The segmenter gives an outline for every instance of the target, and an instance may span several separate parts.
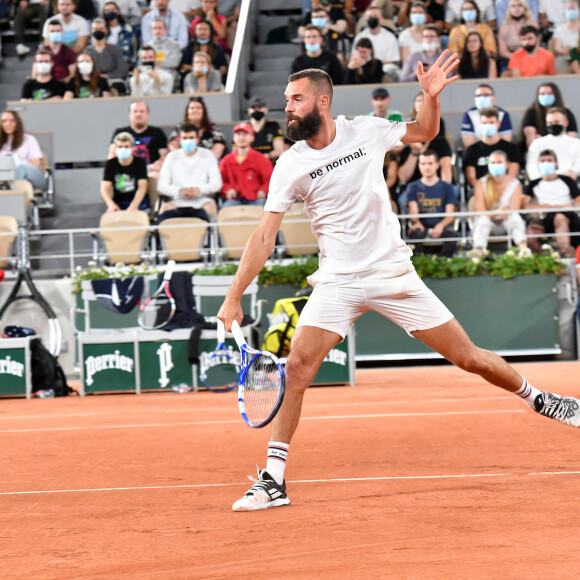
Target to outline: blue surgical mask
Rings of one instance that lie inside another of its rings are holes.
[[[116,156],[119,161],[127,161],[132,155],[132,148],[125,148],[117,147],[116,152]]]
[[[210,42],[210,38],[205,39],[201,39],[197,38],[196,40],[198,44],[200,44],[204,45],[209,43]]]
[[[486,95],[484,96],[476,96],[475,99],[475,105],[478,110],[481,110],[492,107],[492,97]]]
[[[490,137],[494,137],[497,133],[497,125],[493,124],[482,124],[481,127],[482,134],[483,136],[488,138]]]
[[[538,101],[541,106],[546,107],[550,107],[554,105],[556,99],[554,94],[540,94],[538,97]]]
[[[540,174],[544,177],[550,177],[554,175],[556,171],[556,164],[553,162],[540,162],[538,166],[539,168]]]
[[[316,52],[321,49],[321,45],[320,43],[308,44],[310,43],[305,43],[305,47],[306,51],[311,52]]]
[[[491,175],[495,177],[499,177],[503,176],[506,172],[506,165],[503,163],[492,163],[488,164],[488,170]]]
[[[181,139],[180,141],[180,145],[183,150],[187,153],[192,153],[197,147],[197,141],[194,139]]]
[[[565,18],[568,20],[578,20],[580,14],[578,9],[569,9],[569,10],[565,10]]]
[[[157,39],[155,38],[153,39],[154,41],[159,43],[164,42],[167,38],[169,36],[165,35]]]
[[[316,26],[322,29],[326,26],[327,22],[327,19],[323,17],[316,17],[311,19],[311,23],[315,26]]]
[[[411,13],[409,19],[410,17],[411,24],[414,26],[421,26],[425,23],[426,19],[425,14],[421,13]]]
[[[49,38],[49,42],[53,44],[57,44],[62,43],[63,38],[63,34],[60,32],[50,32],[48,36]]]
[[[477,12],[474,10],[463,10],[462,13],[462,19],[466,22],[472,22],[476,20],[477,16]]]

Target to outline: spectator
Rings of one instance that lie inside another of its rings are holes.
[[[524,209],[554,209],[571,210],[580,206],[580,194],[575,180],[566,175],[558,174],[558,157],[554,151],[548,149],[540,151],[538,162],[540,178],[531,181],[527,186],[524,197]],[[528,236],[534,234],[557,233],[556,241],[562,257],[569,257],[573,255],[570,232],[580,232],[580,222],[577,211],[560,211],[562,212],[540,213],[539,219],[530,221],[527,230]],[[541,249],[539,238],[528,237],[528,244],[531,250],[539,253]],[[574,238],[577,247],[579,239]]]
[[[405,194],[408,202],[408,214],[416,214],[451,213],[455,211],[457,201],[453,186],[437,177],[439,166],[437,152],[427,149],[420,154],[418,163],[421,178],[408,184]],[[408,229],[408,238],[414,242],[414,254],[423,253],[423,245],[419,240],[436,240],[440,238],[456,238],[458,234],[452,225],[456,217],[452,216],[442,217],[410,217],[411,224]],[[457,241],[453,240],[443,241],[439,255],[450,258],[456,249]]]
[[[413,24],[413,19],[410,18],[409,9],[413,12],[413,5],[420,2],[424,5],[426,17],[425,24],[428,23],[435,24],[439,29],[441,31],[445,30],[445,12],[444,3],[439,0],[428,0],[425,2],[421,2],[421,0],[403,0],[397,16],[397,26],[406,27]],[[399,40],[402,38],[399,35]]]
[[[549,51],[539,46],[540,42],[540,32],[536,27],[530,26],[523,26],[520,30],[520,35],[522,47],[513,53],[508,64],[508,70],[503,72],[501,76],[512,77],[527,77],[541,75],[555,75],[555,59],[553,54]]]
[[[486,51],[483,45],[482,39],[479,33],[474,31],[469,33],[466,38],[465,46],[459,58],[460,62],[456,71],[459,77],[465,79],[490,78],[497,78],[497,66],[495,61]]]
[[[530,9],[526,0],[510,0],[505,19],[499,28],[498,39],[500,63],[500,67],[502,71],[506,68],[510,59],[516,51],[522,48],[520,31],[523,26],[539,26]]]
[[[401,76],[401,82],[417,81],[416,71],[418,62],[421,61],[425,69],[432,65],[437,59],[441,53],[440,30],[434,25],[426,25],[423,30],[422,35],[422,40],[423,48],[422,52],[411,53],[404,64]]]
[[[141,26],[142,13],[137,0],[118,0],[114,1],[108,0],[99,0],[99,9],[103,19],[107,20],[112,28],[112,21],[115,21],[115,26],[118,23],[124,23],[130,28]],[[113,11],[116,15],[110,14],[108,13]]]
[[[413,102],[413,106],[411,111],[409,115],[407,115],[406,121],[415,121],[417,117],[424,100],[424,96],[422,91],[415,95]],[[440,128],[438,133],[437,138],[446,138],[446,129],[444,117],[440,117]],[[441,155],[438,151],[439,159],[440,164],[442,162]]]
[[[254,131],[249,123],[240,123],[235,126],[233,132],[235,149],[220,161],[219,168],[223,179],[222,196],[222,208],[237,205],[258,205],[262,206],[265,204],[271,175],[273,170],[272,164],[262,155],[256,151],[251,146],[254,140]]]
[[[144,46],[140,52],[140,60],[138,65],[134,70],[129,82],[132,96],[168,95],[172,93],[174,82],[173,76],[165,70],[157,63],[155,49],[150,46]]]
[[[109,33],[107,37],[107,42],[118,47],[122,50],[125,61],[132,68],[135,64],[135,55],[137,43],[133,28],[123,17],[116,2],[108,1],[104,4],[102,17],[107,21],[108,25]],[[139,18],[138,26],[140,31],[140,20]]]
[[[240,14],[241,0],[219,0],[221,14],[227,17],[227,31],[226,35],[228,46],[233,47],[239,16]]]
[[[309,24],[315,24],[313,18],[318,17],[322,17],[320,10],[324,10],[326,14],[326,18],[328,22],[327,26],[330,30],[344,36],[348,30],[347,17],[343,9],[337,7],[329,0],[313,0],[311,4],[311,9],[307,11],[302,24],[298,30],[298,36],[302,39],[305,32],[305,27]],[[319,28],[323,28],[321,25]]]
[[[183,52],[180,69],[182,73],[186,73],[192,70],[193,55],[198,52],[205,52],[210,55],[214,69],[218,70],[224,79],[227,72],[227,62],[224,50],[222,46],[214,41],[214,34],[213,27],[209,21],[199,21],[195,27],[195,33],[192,37],[190,42]]]
[[[498,111],[499,115],[500,126],[498,132],[500,138],[506,141],[512,141],[512,126],[510,117],[508,112],[501,108],[495,105],[495,93],[493,87],[487,84],[479,84],[475,91],[475,106],[467,110],[463,116],[461,130],[461,136],[464,147],[466,148],[478,141],[482,140],[483,134],[481,128],[481,118],[480,111],[494,107]]]
[[[231,48],[226,41],[227,23],[227,18],[218,12],[218,0],[201,0],[201,7],[197,16],[192,21],[189,30],[190,36],[194,36],[196,25],[203,20],[211,23],[214,31],[214,35],[213,38],[215,42],[219,43],[226,52],[231,53]]]
[[[336,55],[322,48],[322,39],[321,30],[317,27],[313,25],[307,25],[304,37],[304,44],[306,52],[297,57],[293,62],[291,68],[291,74],[305,69],[312,68],[323,70],[329,74],[334,85],[338,85],[342,84],[344,71]]]
[[[497,53],[497,47],[492,27],[480,21],[480,9],[475,1],[471,0],[464,0],[462,5],[461,20],[462,24],[457,25],[452,28],[449,34],[449,42],[448,49],[452,52],[456,52],[459,54],[464,50],[467,35],[472,32],[478,32],[482,39],[483,46],[490,57],[495,57]]]
[[[424,27],[427,22],[427,10],[424,3],[419,0],[415,0],[411,5],[409,18],[410,26],[404,29],[399,35],[398,40],[400,48],[401,62],[405,63],[410,54],[422,52],[423,48],[422,40],[422,32]],[[399,23],[400,11],[396,22]],[[408,1],[404,3],[408,6]]]
[[[465,9],[465,4],[464,0],[446,0],[445,5],[445,18],[446,28],[450,29],[464,21],[463,12]],[[494,0],[477,0],[477,10],[480,22],[487,24],[491,29],[495,29],[497,21],[494,4]]]
[[[274,164],[279,157],[288,147],[285,143],[280,125],[276,121],[266,119],[269,111],[263,98],[257,96],[251,100],[247,111],[250,117],[250,124],[254,132],[254,140],[252,144],[252,148],[269,158]]]
[[[193,68],[192,72],[188,73],[184,79],[183,84],[183,92],[186,94],[192,94],[210,92],[216,92],[222,90],[221,75],[217,70],[213,69],[211,58],[207,53],[200,51],[194,55],[193,62]]]
[[[11,155],[16,157],[16,170],[15,179],[29,181],[35,189],[43,189],[46,183],[46,179],[42,170],[43,154],[35,137],[24,132],[22,119],[16,111],[7,108],[0,117],[0,155]]]
[[[188,23],[199,14],[200,10],[200,0],[172,0],[172,8],[177,11],[181,12],[185,17]]]
[[[23,57],[32,50],[25,43],[25,34],[28,23],[32,20],[37,20],[39,29],[43,29],[47,14],[46,6],[49,0],[21,0],[19,4],[19,9],[14,18],[14,39],[16,52],[19,57]]]
[[[486,174],[476,182],[474,191],[475,205],[476,211],[482,213],[495,210],[501,211],[511,209],[511,214],[501,213],[489,215],[480,215],[475,217],[473,236],[473,246],[475,250],[481,253],[486,249],[490,235],[504,235],[508,234],[516,246],[523,248],[527,247],[526,240],[526,225],[518,212],[522,207],[522,188],[519,180],[509,174],[509,161],[505,151],[497,150],[490,153]]]
[[[150,207],[150,201],[147,192],[148,183],[146,163],[144,159],[134,154],[134,138],[129,132],[119,132],[114,139],[114,147],[115,155],[106,162],[103,178],[101,182],[101,195],[107,207],[107,212],[123,210],[133,211],[137,210],[148,211]]]
[[[54,78],[52,74],[53,60],[53,53],[49,50],[41,49],[35,54],[34,65],[36,73],[35,78],[27,80],[23,86],[20,101],[45,100],[59,100],[63,98],[65,91],[65,84]]]
[[[571,49],[569,54],[571,71],[576,74],[580,74],[580,40],[578,44]]]
[[[482,139],[467,148],[464,155],[464,164],[466,180],[471,187],[475,187],[477,181],[483,177],[489,172],[487,168],[490,154],[495,151],[504,151],[509,161],[509,167],[508,172],[511,177],[517,178],[521,164],[521,156],[518,146],[501,138],[499,134],[499,129],[501,125],[499,118],[499,111],[494,108],[483,109],[480,113],[481,123]]]
[[[63,31],[62,24],[56,19],[48,21],[48,44],[43,47],[53,53],[53,66],[52,73],[54,78],[66,83],[71,79],[75,72],[77,55],[73,50],[63,44]],[[33,66],[33,71],[32,75],[35,79],[36,72]]]
[[[168,154],[161,171],[158,183],[159,192],[173,199],[162,204],[159,213],[159,222],[169,218],[178,217],[194,217],[214,221],[217,213],[217,206],[213,196],[221,190],[222,180],[216,159],[209,150],[198,147],[199,139],[199,128],[191,123],[183,123],[179,131],[180,143],[180,148],[172,151]]]
[[[166,35],[177,44],[182,51],[188,45],[188,28],[185,16],[180,12],[169,8],[170,0],[153,0],[154,8],[142,17],[141,23],[142,45],[150,44],[154,37],[152,25],[154,20],[161,19],[165,22],[166,30]]]
[[[396,28],[393,19],[394,13],[391,0],[355,0],[355,4],[357,15],[357,20],[355,28],[355,34],[358,35],[361,31],[363,29],[368,26],[368,18],[374,17],[369,14],[368,9],[375,8],[379,11],[374,13],[379,19],[381,26],[395,32]],[[397,25],[399,25],[398,20],[397,21]]]
[[[497,19],[497,25],[500,30],[502,25],[505,21],[510,11],[510,5],[513,0],[495,0],[495,8]],[[536,22],[536,26],[539,27],[538,23],[539,19],[539,0],[525,0],[525,3],[529,9],[531,14],[531,18]],[[516,13],[518,16],[519,12]]]
[[[199,146],[203,148],[211,150],[215,158],[219,160],[224,154],[226,150],[226,141],[222,133],[215,127],[210,118],[203,98],[199,96],[193,96],[189,101],[184,112],[184,117],[182,123],[169,134],[169,149],[174,150],[179,148],[179,129],[181,125],[188,122],[197,126],[199,130]]]
[[[368,115],[386,119],[390,121],[396,121],[403,122],[404,118],[401,112],[394,110],[389,111],[389,107],[392,100],[387,89],[382,87],[380,87],[373,90],[371,96],[371,102],[373,109]]]
[[[570,60],[570,51],[574,48],[578,46],[579,41],[580,19],[580,13],[578,0],[567,0],[565,3],[565,13],[566,23],[558,26],[555,30],[553,36],[553,50],[556,56],[556,62],[555,64],[557,68],[566,70],[569,66]]]
[[[127,67],[122,50],[118,46],[107,43],[107,36],[109,31],[107,22],[103,19],[99,18],[95,18],[92,22],[91,28],[92,36],[92,45],[87,48],[86,52],[92,56],[101,76],[107,80],[111,89],[115,90],[118,95],[123,96],[126,94],[126,85]]]
[[[378,84],[382,82],[383,74],[383,63],[374,57],[373,44],[368,38],[360,38],[357,43],[345,70],[344,84]]]
[[[337,56],[342,66],[344,66],[346,61],[346,45],[345,40],[342,34],[332,28],[332,23],[328,11],[321,5],[313,8],[311,12],[312,16],[311,24],[320,28],[323,40],[323,48],[331,52]],[[305,31],[305,27],[299,27],[299,36],[303,37]]]
[[[77,69],[74,76],[68,84],[64,96],[64,100],[71,100],[77,98],[108,98],[112,96],[107,79],[100,75],[100,71],[91,53],[86,52],[79,55],[77,59]]]
[[[152,38],[146,45],[153,47],[156,53],[156,59],[160,66],[162,68],[171,74],[176,82],[178,77],[178,68],[182,59],[182,53],[178,43],[168,36],[167,31],[166,22],[160,18],[156,18],[151,22]]]
[[[562,1],[558,2],[554,2],[550,0],[540,0],[539,11],[539,21],[542,29],[547,29],[554,28],[566,23],[565,12],[565,2]]]
[[[84,51],[88,43],[89,37],[89,29],[88,22],[81,16],[75,13],[75,9],[77,5],[73,0],[58,0],[57,6],[58,12],[51,20],[56,19],[61,22],[63,29],[63,43],[67,46],[73,49],[75,53],[79,54]],[[44,39],[44,45],[48,44],[48,22],[45,22],[42,31],[42,35]]]
[[[580,175],[580,139],[567,135],[568,120],[564,109],[557,107],[553,107],[548,110],[546,117],[546,129],[547,135],[540,137],[533,141],[528,150],[526,170],[529,179],[534,180],[540,178],[539,165],[539,152],[549,149],[557,154],[559,173],[568,176],[576,181]]]

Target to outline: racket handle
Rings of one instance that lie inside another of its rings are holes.
[[[219,319],[217,321],[217,339],[218,343],[222,344],[225,343],[225,327],[223,322]]]
[[[169,260],[167,263],[166,269],[164,275],[163,280],[166,281],[170,280],[174,270],[176,263],[174,260]]]
[[[247,344],[238,322],[234,320],[231,327],[231,331],[237,344],[240,349]]]

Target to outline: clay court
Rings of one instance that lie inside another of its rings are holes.
[[[319,387],[307,392],[302,421],[289,454],[288,489],[291,505],[255,513],[233,513],[230,506],[250,485],[245,474],[255,475],[254,463],[264,466],[268,430],[251,430],[239,418],[235,394],[193,393],[189,394],[103,395],[46,400],[5,399],[0,402],[2,448],[0,452],[1,565],[3,578],[52,579],[331,578],[565,578],[578,577],[580,525],[577,515],[580,469],[578,463],[579,431],[529,412],[522,401],[450,366],[358,370],[356,387]],[[521,363],[515,367],[537,387],[580,397],[580,362]]]

